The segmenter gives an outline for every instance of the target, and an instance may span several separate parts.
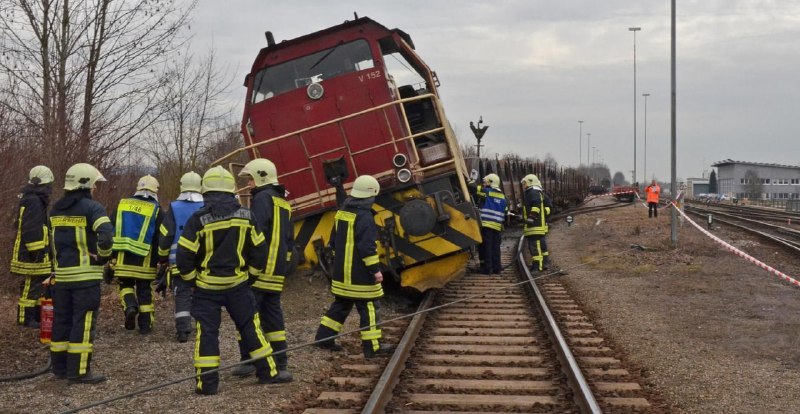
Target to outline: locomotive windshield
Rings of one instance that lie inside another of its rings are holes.
[[[319,51],[309,55],[262,69],[255,75],[252,102],[256,103],[310,84],[351,72],[372,68],[374,64],[367,40],[360,39],[346,43],[341,43],[331,48]]]

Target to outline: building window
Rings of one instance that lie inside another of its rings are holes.
[[[784,178],[777,178],[773,180],[773,185],[787,185],[789,184],[789,180]]]
[[[768,178],[762,178],[761,180],[761,184],[770,184],[770,179]]]
[[[792,178],[791,180],[791,184],[795,185],[800,184],[800,178]]]

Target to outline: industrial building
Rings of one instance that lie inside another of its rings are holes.
[[[738,198],[784,200],[793,200],[800,199],[800,166],[785,165],[731,160],[727,159],[711,165],[717,168],[717,188],[719,194],[729,194]]]

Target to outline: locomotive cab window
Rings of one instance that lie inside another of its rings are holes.
[[[291,91],[300,88],[305,88],[307,85],[346,74],[375,67],[367,40],[360,39],[346,43],[340,43],[333,47],[305,56],[261,69],[254,77],[254,85],[252,95],[252,102],[256,103]]]

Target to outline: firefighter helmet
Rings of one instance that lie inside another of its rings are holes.
[[[68,191],[84,189],[92,189],[96,182],[106,181],[105,177],[92,165],[85,163],[79,163],[70,167],[65,174],[65,182],[64,189]]]
[[[541,187],[541,183],[537,176],[533,174],[527,174],[521,181],[521,182],[527,189],[527,187],[536,186]]]
[[[262,158],[256,158],[247,163],[243,168],[238,175],[241,177],[251,176],[254,181],[256,186],[259,187],[270,184],[275,184],[278,182],[277,177],[277,171],[274,163],[268,159]]]
[[[483,179],[484,183],[488,183],[489,186],[495,188],[499,188],[500,184],[500,179],[498,175],[493,173],[486,175]]]
[[[144,176],[139,179],[137,184],[136,191],[147,190],[157,194],[159,188],[159,184],[158,180],[154,177],[148,174],[149,175]]]
[[[369,175],[363,175],[356,178],[351,189],[350,196],[354,198],[367,198],[376,196],[380,190],[380,185],[376,179]]]
[[[221,166],[217,166],[209,169],[204,175],[202,181],[202,193],[205,193],[215,191],[231,193],[235,193],[235,180],[233,175],[228,170]]]
[[[51,170],[47,166],[39,165],[34,167],[30,170],[29,177],[29,183],[35,185],[42,185],[51,184],[54,180],[54,176]]]
[[[200,193],[202,190],[202,177],[197,173],[191,171],[184,174],[183,175],[180,180],[180,192],[193,192]]]

